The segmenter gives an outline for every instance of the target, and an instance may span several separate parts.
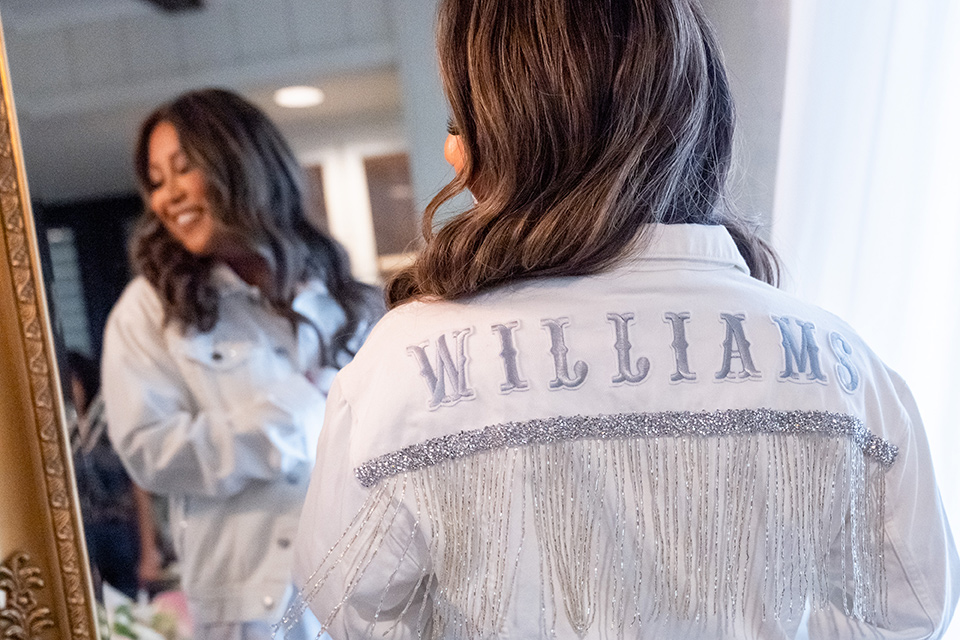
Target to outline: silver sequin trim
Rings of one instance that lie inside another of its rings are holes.
[[[898,453],[898,447],[871,433],[858,418],[845,414],[816,411],[780,411],[768,409],[749,409],[706,412],[668,412],[562,417],[499,424],[431,439],[375,458],[356,468],[354,473],[363,487],[370,487],[385,479],[402,473],[430,467],[439,463],[497,449],[529,445],[590,439],[600,440],[688,436],[705,437],[738,436],[754,434],[804,434],[851,438],[865,455],[877,461],[886,469],[894,463]]]

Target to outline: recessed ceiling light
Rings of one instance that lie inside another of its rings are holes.
[[[321,104],[325,98],[324,94],[320,89],[310,86],[289,86],[277,90],[274,94],[274,100],[279,106],[291,108],[303,108],[315,106]]]

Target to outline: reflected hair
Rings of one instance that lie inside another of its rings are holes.
[[[437,36],[441,76],[452,115],[451,130],[462,138],[465,166],[428,204],[423,222],[425,245],[415,262],[392,278],[387,291],[389,306],[424,297],[455,299],[523,278],[584,275],[602,271],[644,242],[649,223],[725,225],[755,277],[775,285],[780,270],[774,252],[730,206],[726,198],[734,132],[733,103],[718,45],[696,0],[440,0]],[[467,188],[478,198],[474,205],[434,231],[433,218],[442,205]]]
[[[190,161],[203,171],[214,216],[250,251],[266,258],[271,284],[263,294],[272,309],[295,323],[306,320],[291,308],[298,284],[313,278],[320,279],[345,313],[346,321],[324,350],[326,362],[334,364],[340,351],[353,355],[347,344],[361,323],[375,321],[383,307],[378,290],[355,280],[351,275],[348,257],[341,245],[312,225],[307,216],[303,171],[287,143],[273,122],[261,111],[239,95],[220,89],[205,89],[186,93],[153,111],[142,123],[135,151],[135,170],[147,209],[140,220],[131,243],[131,259],[135,269],[156,288],[165,307],[165,322],[175,321],[203,332],[211,330],[218,320],[218,294],[210,279],[215,258],[193,255],[172,237],[149,207],[151,184],[149,173],[149,140],[158,123],[169,122],[177,131],[181,146]]]

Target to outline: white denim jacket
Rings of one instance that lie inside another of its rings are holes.
[[[936,638],[944,632],[960,592],[960,566],[937,490],[924,430],[908,389],[841,320],[752,278],[725,228],[680,225],[652,227],[648,246],[603,275],[522,281],[464,301],[414,301],[389,312],[334,383],[296,546],[295,576],[304,596],[289,616],[310,607],[335,637],[648,638]]]
[[[174,321],[164,326],[161,300],[151,285],[141,276],[131,282],[112,311],[107,324],[103,360],[103,386],[110,438],[134,480],[148,491],[170,496],[172,532],[191,612],[199,623],[276,621],[291,591],[292,542],[314,457],[328,387],[335,371],[320,369],[318,332],[301,322],[296,336],[289,320],[278,316],[261,303],[258,290],[246,284],[226,266],[215,267],[213,278],[219,293],[219,320],[210,332],[182,331]],[[344,313],[320,282],[310,282],[301,288],[293,305],[328,339],[344,321]]]

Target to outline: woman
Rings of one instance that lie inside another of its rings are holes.
[[[292,540],[313,462],[326,394],[333,374],[351,358],[379,312],[376,291],[351,279],[345,251],[308,222],[299,165],[279,132],[261,111],[237,95],[221,90],[189,92],[156,110],[142,124],[134,161],[147,210],[131,246],[138,277],[129,285],[109,317],[105,338],[104,387],[111,439],[135,481],[149,491],[170,496],[172,523],[184,588],[201,638],[268,638],[291,593]]]
[[[426,210],[424,252],[388,289],[392,308],[332,386],[315,470],[295,547],[301,596],[290,618],[309,606],[335,637],[696,638],[924,638],[942,635],[956,602],[960,567],[936,488],[923,427],[907,388],[842,321],[777,290],[775,257],[724,202],[734,128],[731,98],[717,46],[695,0],[440,0],[438,38],[442,78],[453,116],[446,154],[459,173]],[[430,219],[441,204],[466,187],[477,202],[433,234]]]

